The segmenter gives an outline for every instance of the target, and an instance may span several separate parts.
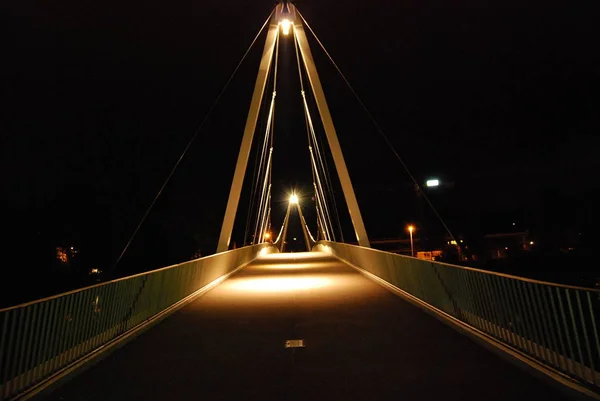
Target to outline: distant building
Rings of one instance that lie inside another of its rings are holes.
[[[433,250],[431,251],[421,251],[417,252],[416,257],[420,259],[429,260],[433,260],[433,261],[437,260],[441,260],[441,259],[443,255],[442,250]]]
[[[511,253],[518,251],[530,251],[536,243],[530,238],[528,232],[523,231],[521,232],[497,233],[487,234],[483,237],[485,248],[491,258],[496,259],[502,259],[507,257]]]

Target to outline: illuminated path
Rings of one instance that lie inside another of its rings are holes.
[[[409,400],[555,400],[566,399],[559,391],[502,359],[414,306],[369,280],[355,270],[323,254],[274,254],[262,258],[70,381],[47,397],[51,400],[112,400]],[[285,340],[303,339],[306,347],[292,350],[284,348]]]

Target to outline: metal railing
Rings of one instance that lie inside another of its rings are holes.
[[[600,320],[600,290],[549,283],[471,268],[424,260],[342,243],[320,242],[316,249],[327,251],[367,271],[411,295],[521,352],[543,364],[561,372],[596,392],[600,391],[600,345],[598,327]]]
[[[268,251],[269,244],[262,244],[233,250],[172,266],[104,283],[16,306],[0,310],[0,400],[10,399],[22,393],[84,357],[130,330],[242,265],[254,259],[257,255]]]

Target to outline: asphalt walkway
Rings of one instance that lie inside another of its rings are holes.
[[[51,393],[46,399],[54,401],[185,400],[408,400],[412,401],[429,400],[567,400],[561,392],[506,361],[409,303],[366,278],[355,270],[324,254],[274,254],[260,259]],[[303,348],[285,348],[286,340],[303,340]]]

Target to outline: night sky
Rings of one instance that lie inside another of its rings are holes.
[[[445,184],[428,195],[456,235],[532,228],[540,237],[563,230],[595,232],[598,218],[600,150],[598,17],[581,2],[503,1],[452,1],[342,2],[305,0],[296,4],[419,182],[435,176]],[[7,266],[22,266],[58,242],[78,246],[87,267],[110,268],[274,4],[268,1],[76,1],[48,2],[24,0],[3,3],[0,10],[3,37],[0,88],[3,106],[0,120],[1,204]],[[125,256],[123,271],[139,271],[189,259],[196,249],[207,255],[214,252],[264,39],[262,35],[208,119]],[[405,224],[416,221],[440,228],[399,163],[314,40],[312,48],[370,238],[406,236]],[[274,222],[283,220],[285,193],[294,188],[306,195],[306,208],[310,208],[310,170],[292,41],[282,44],[278,86],[273,187]],[[233,239],[239,247],[243,241],[249,186],[245,187]],[[336,194],[346,240],[351,239],[351,230],[339,188]],[[247,177],[252,177],[252,157]]]

